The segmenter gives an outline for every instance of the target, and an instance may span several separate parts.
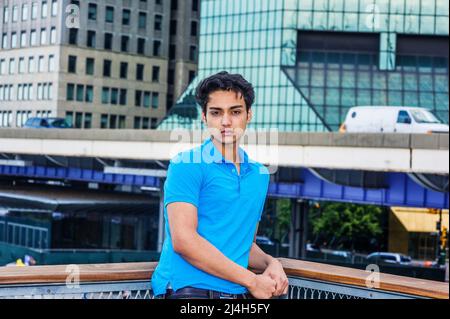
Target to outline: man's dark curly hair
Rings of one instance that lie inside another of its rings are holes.
[[[251,107],[254,102],[255,96],[254,90],[252,84],[247,81],[239,74],[231,74],[225,71],[223,71],[206,78],[200,82],[196,89],[195,96],[197,102],[202,108],[203,113],[206,113],[206,107],[209,100],[209,95],[214,92],[219,90],[224,91],[231,91],[239,93],[243,96],[246,106],[247,112]]]

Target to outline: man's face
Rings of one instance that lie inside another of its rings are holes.
[[[251,122],[252,113],[251,108],[247,113],[245,101],[242,95],[233,91],[215,91],[209,95],[209,101],[206,108],[206,114],[202,112],[202,119],[207,126],[214,139],[224,144],[232,144],[239,140],[244,134],[247,124]]]

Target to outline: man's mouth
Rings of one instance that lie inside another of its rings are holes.
[[[232,136],[233,134],[233,130],[231,129],[222,129],[221,132],[222,135],[227,136]]]

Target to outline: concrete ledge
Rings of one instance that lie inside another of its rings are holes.
[[[376,133],[372,134],[366,133],[359,134],[355,133],[311,133],[289,132],[279,132],[277,138],[277,145],[302,146],[356,147],[392,148],[433,149],[448,150],[449,146],[449,134],[384,134]],[[69,129],[65,130],[47,129],[0,129],[0,139],[68,140],[89,141],[112,141],[177,143],[183,138],[188,139],[194,143],[200,143],[202,139],[209,135],[206,131],[181,131],[176,130],[172,131],[144,130],[103,130],[97,129],[89,130]],[[269,145],[275,142],[269,132],[265,131],[260,131],[255,134],[251,133],[248,139],[249,144],[253,144],[256,140],[258,144],[266,141]]]

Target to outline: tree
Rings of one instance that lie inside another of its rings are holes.
[[[367,205],[359,205],[344,203],[323,203],[312,207],[310,217],[313,234],[322,240],[328,242],[334,248],[368,251],[373,249],[373,244],[380,241],[382,232],[381,222],[382,210],[380,207]]]

